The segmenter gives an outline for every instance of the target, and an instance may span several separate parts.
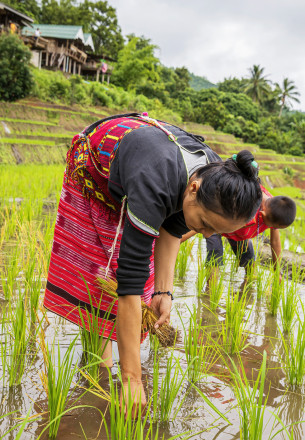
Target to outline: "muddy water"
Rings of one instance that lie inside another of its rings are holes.
[[[305,419],[304,408],[304,388],[292,390],[288,387],[278,359],[283,350],[277,326],[281,319],[270,316],[263,303],[256,300],[255,289],[248,294],[249,325],[250,334],[247,341],[247,346],[241,354],[245,370],[249,379],[256,379],[258,370],[261,364],[263,351],[266,350],[268,357],[268,371],[265,392],[268,396],[264,438],[268,439],[269,433],[278,431],[279,425],[271,416],[271,412],[276,412],[286,425]],[[236,407],[236,400],[229,381],[223,378],[224,366],[220,360],[213,368],[210,376],[201,380],[197,385],[211,400],[222,413],[226,413],[232,425],[217,421],[217,426],[212,428],[215,418],[207,409],[195,390],[186,383],[180,393],[188,393],[184,403],[176,419],[160,425],[160,439],[164,433],[164,439],[192,429],[195,439],[214,440],[239,439],[239,416]],[[32,413],[47,411],[46,397],[41,385],[38,373],[43,369],[43,359],[39,348],[36,356],[31,359],[21,386],[10,389],[1,385],[0,415],[16,410],[25,415],[30,407],[34,407]],[[216,317],[207,311],[208,298],[202,295],[199,299],[196,294],[195,282],[197,274],[197,259],[193,258],[184,283],[177,281],[175,287],[175,299],[172,320],[174,326],[182,328],[178,313],[188,322],[191,308],[196,305],[198,320],[209,327],[225,317],[225,298],[221,300]],[[107,439],[103,426],[100,430],[101,418],[96,408],[106,412],[107,403],[89,393],[79,401],[84,405],[90,405],[95,408],[83,408],[63,417],[57,438],[61,440],[84,439],[84,431],[88,439],[96,438]],[[47,340],[50,344],[54,339],[60,343],[62,354],[78,333],[78,327],[48,312],[49,325],[44,328]],[[144,382],[151,388],[153,365],[153,353],[148,339],[142,344],[141,352]],[[22,436],[22,440],[34,440],[42,430],[42,422],[33,422]],[[0,420],[0,435],[16,424],[13,416]],[[182,341],[176,346],[175,353],[181,360],[182,367],[186,369],[186,364]],[[294,439],[300,440],[305,438],[305,425],[300,424],[294,428]],[[161,349],[160,375],[164,373],[169,350]],[[116,380],[118,353],[116,344],[114,344],[113,353],[116,360],[112,371],[114,380]],[[237,290],[243,278],[243,271],[241,268],[234,278]],[[80,342],[76,345],[75,362],[80,362],[82,350]],[[300,298],[305,302],[305,288],[300,284],[299,289]],[[101,382],[108,390],[108,378],[101,378]],[[0,315],[5,303],[3,300],[0,304]],[[196,244],[193,249],[193,256],[197,253]],[[6,438],[14,439],[14,432]],[[286,438],[281,434],[275,438]],[[225,280],[230,281],[228,272]],[[225,268],[229,271],[230,263]],[[42,439],[48,439],[45,434]],[[107,413],[105,418],[109,420]],[[206,429],[204,433],[198,433]]]

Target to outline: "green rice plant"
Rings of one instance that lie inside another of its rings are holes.
[[[224,280],[225,272],[224,270],[220,271],[217,265],[212,259],[208,269],[209,296],[210,294],[210,309],[215,312],[219,304],[221,298],[223,294],[225,286],[224,285]]]
[[[7,438],[8,434],[17,429],[18,429],[18,431],[14,433],[14,440],[22,440],[24,437],[24,433],[27,423],[32,422],[33,420],[33,416],[30,416],[31,412],[32,412],[32,408],[29,408],[29,409],[24,419],[22,419],[19,423],[8,430],[0,437],[0,440],[4,439],[5,437]],[[6,414],[0,415],[0,420],[6,418],[7,418],[16,413],[18,411],[14,411]]]
[[[185,371],[182,370],[179,359],[174,356],[174,352],[172,349],[167,360],[165,371],[163,375],[160,374],[160,360],[158,354],[158,347],[156,345],[154,355],[153,384],[153,392],[151,400],[153,415],[152,421],[157,422],[163,422],[175,419],[183,404],[190,388],[185,388],[186,379],[189,374],[188,370],[192,368],[192,364],[195,360],[194,358],[187,367]],[[203,397],[206,404],[220,417],[227,422],[228,422],[227,418],[220,412],[206,396]]]
[[[198,268],[196,284],[197,294],[200,295],[202,294],[204,284],[206,280],[207,276],[207,272],[202,254],[202,252],[201,247],[198,242],[198,251],[197,256]],[[202,237],[201,233],[200,236]]]
[[[1,377],[3,384],[4,388],[7,371],[8,361],[9,345],[9,338],[7,330],[7,311],[8,305],[6,305],[3,309],[3,313],[1,319],[1,330],[0,351],[0,356],[2,372],[2,377]]]
[[[111,439],[122,440],[128,439],[133,440],[138,440],[147,439],[158,440],[159,437],[158,426],[154,434],[154,430],[152,422],[145,434],[145,426],[151,418],[150,413],[151,399],[148,403],[148,407],[145,412],[144,418],[142,420],[142,410],[141,405],[138,405],[136,417],[132,415],[134,400],[131,396],[130,383],[128,381],[128,389],[124,388],[124,389],[128,394],[128,399],[124,392],[122,394],[122,402],[120,405],[120,395],[117,382],[115,385],[110,373],[109,375],[110,391],[111,400],[110,401],[110,423]],[[122,387],[122,380],[119,373],[119,377]],[[141,396],[139,396],[139,401],[141,401]]]
[[[234,354],[244,349],[246,345],[246,341],[248,334],[247,327],[251,312],[250,314],[248,311],[248,316],[246,316],[247,306],[247,295],[245,291],[239,299],[239,294],[235,294],[232,286],[229,285],[226,303],[226,314],[224,322],[221,322],[220,327],[220,332],[224,351],[229,354]]]
[[[266,365],[267,355],[264,350],[263,361],[256,380],[251,387],[247,377],[242,362],[240,362],[240,372],[234,362],[232,360],[233,369],[232,376],[235,394],[238,404],[240,422],[241,438],[243,440],[264,440],[264,425],[263,425],[266,408],[267,399],[264,400],[264,389],[266,374]]]
[[[8,206],[5,206],[2,213],[1,213],[3,221],[6,223],[5,234],[5,241],[9,241],[8,240],[16,235],[18,220],[18,214],[17,209],[15,204],[13,203],[9,209]]]
[[[57,345],[57,355],[54,342],[50,350],[48,346],[45,342],[43,331],[40,334],[40,347],[42,351],[44,359],[44,371],[39,372],[42,384],[47,395],[48,403],[49,438],[53,439],[56,438],[62,415],[68,406],[71,399],[70,390],[74,376],[77,370],[77,364],[73,365],[73,360],[75,344],[78,336],[71,342],[62,359],[60,345]]]
[[[194,240],[187,240],[181,244],[180,247],[177,257],[176,262],[175,270],[179,278],[182,279],[185,277],[188,266],[189,257],[190,257],[192,249],[194,245]]]
[[[161,376],[161,383],[159,387],[160,373],[160,368],[159,366],[160,360],[156,353],[157,353],[157,349],[155,349],[153,377],[153,420],[161,422],[170,420],[170,418],[174,404],[176,407],[171,419],[174,420],[186,397],[187,393],[182,391],[190,367],[189,365],[183,373],[181,369],[179,359],[175,358],[173,349],[171,351],[168,358],[164,375]]]
[[[269,411],[270,413],[269,421],[273,418],[273,425],[269,436],[265,432],[266,425],[264,425],[264,419],[266,414],[268,394],[264,397],[264,391],[267,368],[267,354],[264,350],[263,357],[263,361],[258,373],[257,379],[250,382],[247,377],[241,358],[239,361],[239,369],[232,359],[231,361],[233,368],[231,375],[233,381],[234,391],[237,400],[240,420],[240,438],[243,440],[272,440],[277,437],[280,433],[285,433],[285,438],[293,440],[293,426],[303,422],[302,420],[287,426],[286,421],[282,421],[276,412]],[[276,423],[280,425],[276,432],[273,428]]]
[[[272,279],[272,286],[271,291],[267,298],[267,306],[271,315],[276,316],[277,314],[281,299],[283,296],[284,289],[285,287],[284,282],[280,282],[280,265],[277,265],[276,269],[274,271]]]
[[[26,363],[26,351],[29,340],[29,332],[27,326],[26,304],[23,293],[19,287],[19,292],[16,305],[9,304],[8,312],[9,316],[9,342],[8,346],[9,348],[7,369],[9,377],[9,386],[18,385],[21,383]]]
[[[104,414],[101,414],[105,432],[105,438],[109,440],[113,439],[118,440],[166,440],[163,434],[161,438],[158,425],[154,424],[151,413],[152,407],[152,396],[148,401],[144,411],[142,413],[140,405],[137,408],[137,413],[133,413],[134,398],[131,397],[130,382],[128,382],[128,390],[125,385],[123,394],[121,403],[120,398],[119,386],[122,390],[122,379],[120,369],[118,371],[118,382],[114,381],[109,369],[108,369],[110,389],[109,393],[105,391],[98,381],[95,380],[84,372],[82,373],[91,385],[88,392],[109,402],[109,407],[110,423],[107,422]],[[190,437],[191,430],[171,437],[166,439],[173,440],[177,439],[186,440]],[[97,356],[98,364],[103,360]],[[126,400],[126,392],[128,397]],[[139,399],[141,402],[141,395]]]
[[[257,299],[260,300],[266,296],[266,291],[267,293],[270,288],[271,284],[271,276],[272,272],[270,271],[273,270],[267,271],[263,266],[258,264],[257,267],[256,277],[257,295]]]
[[[281,359],[284,369],[288,383],[293,386],[299,386],[304,383],[305,367],[305,321],[298,316],[298,325],[296,334],[295,338],[293,331],[289,332],[288,341],[280,331],[283,346],[284,350],[284,356],[281,357]],[[304,313],[304,307],[302,304],[303,311]]]
[[[39,303],[39,300],[41,296],[42,287],[41,272],[41,266],[39,269],[28,288],[30,312],[31,323],[34,324],[37,320],[37,315]]]
[[[20,254],[18,245],[14,248],[14,252],[10,259],[8,264],[4,266],[3,270],[1,272],[1,282],[5,300],[9,300],[13,297],[14,288],[16,284],[16,280],[19,274],[20,269],[19,268],[19,256]]]
[[[81,335],[81,339],[86,365],[87,363],[86,369],[88,373],[93,379],[97,380],[99,376],[99,364],[95,362],[97,357],[102,357],[103,354],[114,330],[114,326],[107,339],[103,336],[106,328],[104,326],[101,334],[101,327],[100,308],[102,300],[102,293],[100,296],[99,302],[93,300],[86,281],[83,279],[85,284],[90,302],[90,312],[86,308],[85,312],[80,307],[79,310],[79,314],[82,324]],[[115,300],[113,300],[105,314],[103,319],[108,320],[110,314]],[[86,317],[84,317],[83,313],[85,313]]]
[[[297,289],[298,289],[298,285],[294,278],[291,282],[288,282],[287,276],[285,281],[283,279],[282,282],[283,284],[285,282],[286,290],[284,287],[282,291],[281,306],[280,313],[281,311],[282,324],[284,333],[290,332],[295,317],[299,300]]]
[[[193,305],[193,312],[188,307],[189,313],[190,311],[189,326],[187,330],[181,315],[178,310],[178,314],[182,324],[184,332],[184,345],[188,369],[188,378],[190,382],[196,382],[201,379],[202,376],[207,374],[208,369],[212,367],[219,358],[219,354],[216,348],[216,345],[208,334],[197,320],[197,311],[195,305]]]

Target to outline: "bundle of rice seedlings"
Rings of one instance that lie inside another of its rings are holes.
[[[156,329],[154,326],[158,319],[152,308],[147,305],[144,301],[141,301],[142,313],[142,331],[144,332],[148,331],[151,333],[156,335],[159,340],[161,345],[165,347],[172,346],[174,345],[177,335],[177,331],[171,325],[165,324]],[[102,277],[104,278],[98,277],[97,281],[102,291],[113,298],[117,299],[118,297],[116,292],[117,286],[117,282],[109,277]]]

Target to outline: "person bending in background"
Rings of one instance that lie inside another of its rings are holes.
[[[219,266],[223,264],[223,249],[222,236],[227,238],[232,249],[237,258],[239,267],[245,267],[245,277],[241,287],[242,291],[247,285],[253,272],[255,261],[255,257],[252,239],[270,228],[270,243],[273,265],[275,271],[278,269],[281,258],[281,244],[279,230],[286,228],[292,224],[296,215],[296,207],[295,203],[291,198],[284,196],[278,196],[274,197],[261,185],[263,196],[262,203],[254,218],[243,227],[238,230],[231,233],[214,234],[207,238],[207,256],[206,263],[209,264],[213,263],[207,285],[207,293],[209,290],[210,282],[219,276]],[[184,235],[181,241],[182,242],[194,235],[195,231],[191,231]],[[279,272],[280,282],[282,276]]]

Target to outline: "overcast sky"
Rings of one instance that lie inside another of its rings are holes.
[[[163,64],[169,67],[179,67],[184,66],[197,75],[204,76],[210,81],[215,83],[231,76],[241,78],[249,75],[248,69],[256,63],[265,68],[265,73],[271,81],[282,83],[285,76],[294,81],[301,95],[300,104],[295,103],[293,108],[305,110],[305,0],[209,0],[137,0],[108,0],[108,3],[116,8],[119,22],[124,35],[134,32],[137,36],[144,35],[160,48],[156,53]]]

